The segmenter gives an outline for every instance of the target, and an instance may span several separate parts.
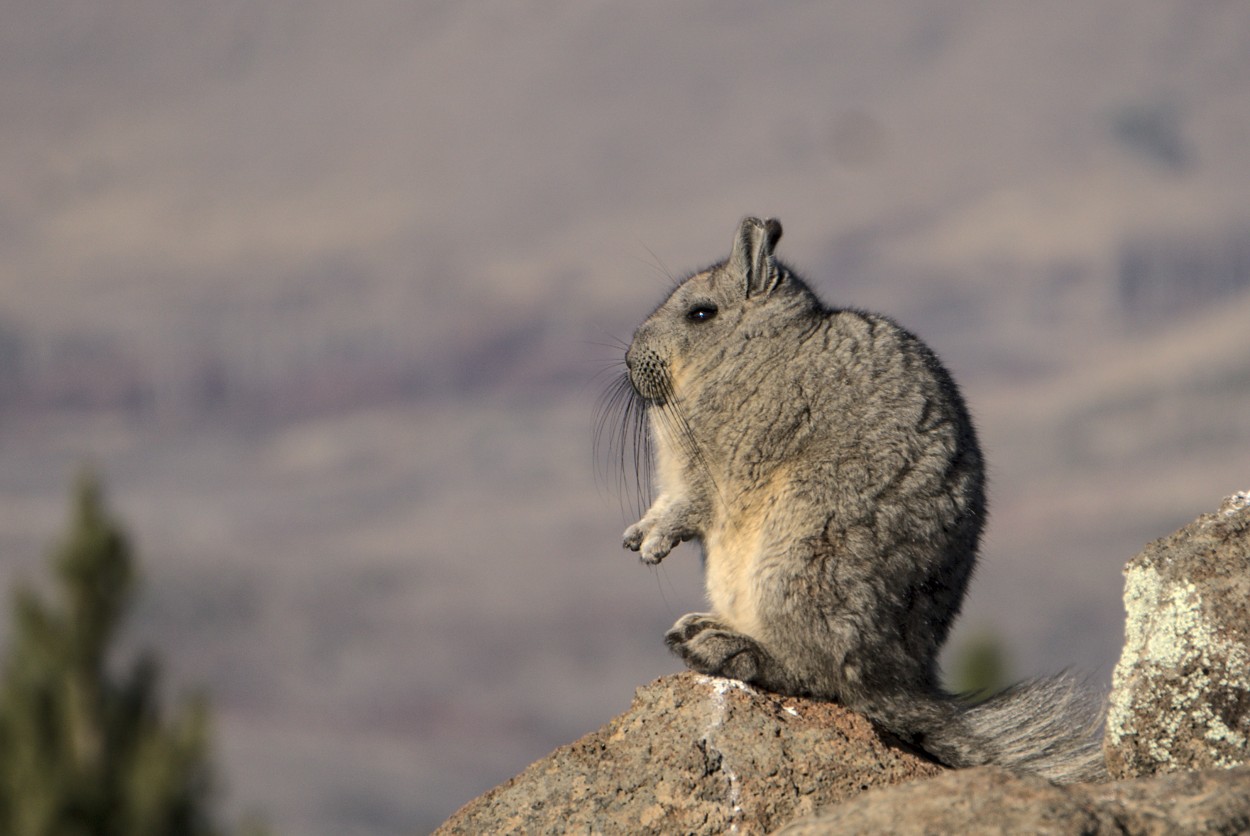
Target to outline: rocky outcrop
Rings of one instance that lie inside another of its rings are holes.
[[[866,789],[938,774],[943,768],[883,737],[866,718],[833,704],[766,694],[734,681],[685,673],[662,678],[639,690],[630,709],[600,730],[554,752],[505,784],[470,802],[441,827],[438,833],[689,833],[767,833],[792,819],[853,797]]]
[[[1015,774],[984,766],[898,787],[871,791],[817,815],[797,821],[778,831],[787,836],[878,834],[998,833],[1079,834],[1086,836],[1124,836],[1128,834],[1243,834],[1250,830],[1250,768],[1178,774],[1106,784],[1056,785],[1036,776]]]
[[[1217,512],[1203,515],[1183,529],[1151,544],[1125,567],[1126,644],[1115,672],[1105,739],[1108,768],[1118,778],[1184,770],[1222,768],[1250,762],[1250,494],[1241,493],[1228,498]]]
[[[552,753],[510,781],[467,804],[438,833],[522,832],[527,833],[768,833],[810,834],[992,832],[1119,834],[1250,833],[1250,493],[1230,496],[1219,510],[1150,545],[1126,567],[1126,646],[1116,671],[1104,747],[1115,783],[1058,786],[1038,777],[989,768],[949,771],[884,735],[866,719],[833,704],[766,694],[734,681],[684,674],[663,678],[638,691],[632,707],[602,729]]]

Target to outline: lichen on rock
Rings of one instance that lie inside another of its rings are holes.
[[[1108,713],[1105,746],[1109,769],[1117,778],[1196,769],[1225,768],[1250,762],[1250,501],[1247,491],[1226,498],[1218,512],[1204,515],[1179,531],[1150,545],[1125,568],[1126,642],[1116,669]]]

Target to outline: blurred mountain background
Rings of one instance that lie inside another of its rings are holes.
[[[1250,482],[1250,5],[1213,0],[985,5],[961,0],[776,5],[738,2],[473,4],[306,0],[90,3],[7,4],[0,50],[0,585],[33,576],[62,521],[65,489],[82,462],[94,463],[137,544],[146,573],[131,640],[162,652],[172,687],[203,686],[211,698],[231,806],[264,810],[278,833],[377,834],[428,830],[470,798],[626,708],[636,686],[679,667],[660,640],[672,620],[701,603],[697,553],[688,545],[651,570],[618,546],[633,500],[594,475],[593,409],[632,331],[679,276],[724,257],[741,215],[777,215],[786,227],[780,253],[832,303],[886,311],[934,346],[966,390],[991,465],[991,520],[981,566],[952,646],[993,631],[1019,676],[1075,666],[1105,684],[1122,640],[1121,565],[1141,548]]]

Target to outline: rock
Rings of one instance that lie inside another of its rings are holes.
[[[684,673],[662,678],[637,691],[632,707],[600,730],[559,749],[514,778],[466,805],[439,829],[440,834],[502,832],[547,833],[766,833],[793,819],[878,787],[938,774],[943,768],[888,739],[863,717],[834,704],[766,694],[735,681]]]
[[[1242,493],[1227,498],[1218,512],[1204,515],[1172,535],[1152,543],[1125,568],[1126,644],[1114,674],[1104,744],[1109,771],[1120,778],[1196,769],[1224,768],[1250,761],[1250,494]]]
[[[1088,796],[1092,802],[1114,813],[1118,829],[1110,832],[1135,834],[1148,833],[1241,834],[1250,833],[1250,768],[1239,767],[1234,769],[1169,774],[1148,778],[1120,782],[1089,789]]]
[[[1250,768],[1166,775],[1107,784],[1057,785],[1033,775],[1018,774],[983,766],[897,787],[874,790],[816,815],[793,822],[778,832],[787,836],[874,834],[985,833],[1084,834],[1088,836],[1174,833],[1241,834],[1250,830]]]
[[[1042,833],[1051,832],[1094,833],[1107,822],[1094,811],[1081,809],[1065,788],[1036,776],[1015,774],[992,767],[981,767],[943,775],[938,778],[884,791],[873,791],[812,817],[795,821],[778,832],[790,836],[812,836],[816,834],[941,833],[966,833],[981,827],[991,828],[1002,833]]]

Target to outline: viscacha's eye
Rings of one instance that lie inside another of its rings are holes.
[[[693,323],[703,323],[711,320],[717,315],[718,311],[716,305],[705,303],[701,303],[692,307],[686,314],[686,318]]]

